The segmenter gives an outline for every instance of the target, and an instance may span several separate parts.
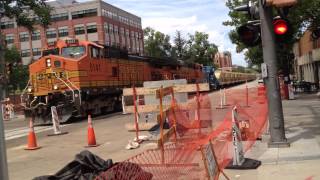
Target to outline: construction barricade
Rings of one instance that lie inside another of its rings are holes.
[[[117,164],[99,175],[97,179],[171,179],[208,179],[217,180],[222,175],[229,179],[223,171],[223,169],[233,164],[237,168],[246,168],[244,155],[252,146],[265,130],[268,112],[267,103],[265,96],[265,89],[252,88],[232,89],[225,90],[221,92],[227,97],[222,100],[223,109],[216,107],[221,107],[221,96],[219,92],[205,95],[200,95],[200,88],[196,84],[195,89],[196,95],[186,103],[177,103],[174,99],[175,87],[163,88],[155,90],[156,94],[160,97],[171,94],[172,98],[170,105],[161,104],[157,106],[160,111],[160,122],[167,118],[170,129],[173,128],[172,133],[166,134],[161,134],[161,138],[160,146],[155,149],[150,149]],[[253,166],[248,168],[255,168],[260,165],[260,161],[254,161]],[[128,107],[125,112],[130,112]]]

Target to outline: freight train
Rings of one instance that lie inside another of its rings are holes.
[[[43,124],[51,122],[51,107],[55,106],[61,118],[60,122],[66,122],[72,117],[85,117],[89,114],[96,115],[113,111],[121,108],[121,102],[122,88],[136,86],[142,86],[144,81],[170,80],[173,79],[186,79],[188,83],[200,83],[205,81],[209,83],[214,87],[217,87],[217,83],[223,84],[225,80],[229,78],[229,72],[225,76],[222,72],[218,77],[214,72],[209,72],[203,71],[203,66],[199,64],[186,64],[173,59],[166,59],[129,55],[127,51],[87,41],[79,41],[75,39],[67,39],[48,44],[48,46],[42,53],[42,57],[29,65],[29,80],[26,88],[21,96],[25,109],[25,115],[34,117],[36,122]],[[246,78],[244,74],[238,81],[251,80],[248,73]],[[232,76],[232,82],[237,81],[238,76]]]

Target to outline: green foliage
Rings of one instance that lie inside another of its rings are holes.
[[[29,77],[29,75],[28,66],[20,65],[18,65],[13,67],[13,71],[9,76],[9,87],[11,87],[11,90],[23,89],[27,84]]]
[[[193,36],[189,34],[189,38],[187,41],[187,48],[186,52],[185,59],[190,62],[194,62],[199,63],[205,65],[212,65],[213,63],[213,57],[218,51],[218,47],[214,44],[209,42],[209,35],[203,32],[197,32],[197,30]]]
[[[174,44],[173,48],[174,52],[174,56],[175,56],[181,59],[185,54],[186,50],[186,41],[182,36],[182,35],[181,31],[176,31],[176,34],[174,38]]]
[[[209,35],[203,32],[197,32],[193,35],[189,34],[187,39],[183,38],[181,31],[177,31],[173,41],[173,45],[170,44],[170,37],[164,34],[149,27],[144,29],[145,51],[148,56],[159,57],[169,57],[182,60],[188,63],[198,63],[206,65],[212,65],[213,61],[212,56],[219,50],[215,44],[209,42]]]
[[[23,88],[26,86],[29,76],[28,71],[28,67],[26,66],[21,65],[21,59],[20,54],[16,47],[13,46],[12,48],[6,48],[5,51],[5,62],[7,63],[11,63],[12,65],[12,71],[9,75],[8,80],[8,87],[10,87],[10,90],[16,90],[19,88]]]
[[[46,27],[50,24],[50,13],[52,8],[45,4],[45,0],[7,0],[5,1],[1,1],[4,11],[3,16],[5,16],[16,21],[18,26],[26,27],[30,31],[34,30],[33,26],[36,24],[40,24],[41,26]],[[1,64],[4,64],[4,61],[13,64],[12,73],[9,75],[8,80],[7,87],[10,87],[11,90],[15,90],[19,88],[24,88],[26,85],[29,77],[28,72],[28,67],[26,66],[19,65],[19,62],[21,62],[20,54],[16,47],[9,49],[0,49],[0,51],[4,50],[4,57],[0,57]],[[0,38],[0,46],[2,46],[3,42],[2,36],[0,31],[1,40]],[[3,65],[1,72],[4,72]]]
[[[164,34],[149,27],[148,27],[144,29],[144,37],[145,51],[148,56],[159,57],[169,57],[171,54],[171,49],[170,38],[169,36]]]
[[[33,30],[33,25],[38,23],[43,26],[45,27],[49,25],[50,23],[50,13],[52,9],[52,8],[45,4],[45,0],[8,0],[4,1],[0,1],[3,3],[4,9],[4,15],[10,18],[15,18],[16,21],[19,26],[23,26],[29,29],[30,31]]]
[[[17,63],[21,61],[20,53],[19,53],[18,49],[14,46],[10,48],[6,48],[5,51],[4,59],[5,57],[5,62],[12,63]]]
[[[290,20],[292,27],[293,25],[294,34],[295,34],[294,38],[299,38],[307,28],[311,29],[312,30],[318,27],[320,27],[320,1],[318,0],[299,0],[297,5],[296,5],[289,10],[288,19]]]

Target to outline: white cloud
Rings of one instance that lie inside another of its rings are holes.
[[[107,2],[127,11],[137,15],[141,17],[143,27],[147,27],[149,26],[159,31],[170,35],[173,39],[176,30],[181,30],[184,35],[189,33],[194,34],[195,31],[199,31],[208,33],[210,42],[218,45],[220,51],[224,51],[226,50],[231,51],[234,64],[242,65],[246,65],[243,54],[236,54],[236,46],[229,41],[228,32],[230,31],[230,27],[223,26],[222,22],[230,19],[228,15],[228,8],[225,6],[226,0],[108,0]]]

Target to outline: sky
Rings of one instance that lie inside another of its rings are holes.
[[[189,33],[194,34],[195,31],[206,32],[209,36],[210,42],[216,44],[221,52],[226,50],[231,51],[232,55],[233,63],[238,65],[247,66],[243,54],[236,54],[236,46],[232,44],[229,38],[228,33],[232,27],[227,27],[222,25],[222,22],[229,19],[228,14],[229,10],[225,5],[225,0],[103,0],[106,2],[141,17],[143,28],[147,27],[151,27],[160,32],[170,35],[172,40],[175,34],[176,30],[181,30],[185,36]]]

